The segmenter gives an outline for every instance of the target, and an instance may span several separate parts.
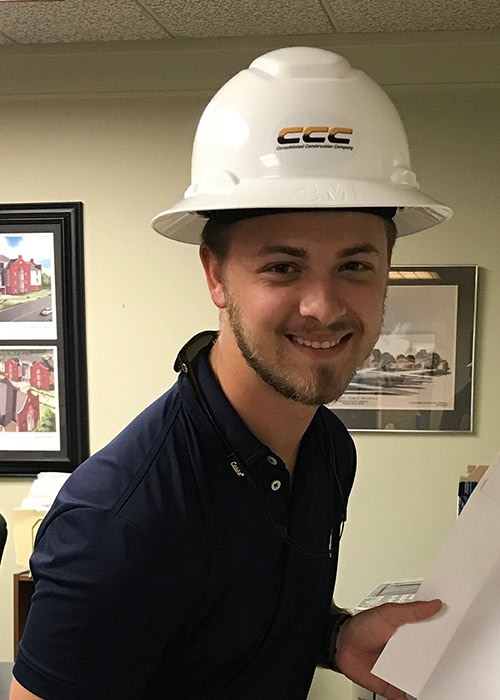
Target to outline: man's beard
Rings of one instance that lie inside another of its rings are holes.
[[[244,325],[240,311],[230,294],[226,292],[227,305],[226,309],[228,321],[243,357],[247,363],[267,385],[286,398],[305,405],[317,406],[335,401],[341,396],[365,357],[353,359],[352,366],[344,368],[341,377],[337,368],[326,363],[310,370],[309,376],[302,375],[299,379],[299,370],[296,370],[296,376],[287,371],[287,360],[285,350],[280,350],[272,355],[264,349],[263,345],[252,339]],[[359,329],[360,325],[356,323],[351,330]]]

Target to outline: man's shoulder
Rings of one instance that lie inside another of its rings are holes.
[[[344,423],[340,420],[336,414],[325,406],[320,406],[318,410],[320,413],[323,424],[328,431],[333,435],[346,440],[347,443],[352,444],[352,439]]]
[[[91,467],[93,464],[104,461],[108,463],[119,461],[121,469],[130,470],[134,472],[141,469],[141,465],[153,461],[159,450],[172,430],[182,424],[182,401],[177,382],[168,391],[154,401],[142,411],[122,430],[107,444],[82,464],[79,469]]]
[[[341,470],[352,480],[356,470],[356,449],[352,438],[348,430],[342,421],[330,410],[325,406],[321,406],[319,409],[323,425],[327,431],[331,439],[335,455],[335,458]]]
[[[188,460],[188,451],[183,448],[186,418],[182,409],[182,401],[176,384],[171,389],[146,408],[110,442],[80,465],[65,483],[58,495],[50,514],[52,518],[70,508],[81,507],[103,510],[144,523],[147,518],[154,519],[155,515],[154,503],[160,501],[159,509],[172,501],[181,493],[189,488],[189,470],[183,468]],[[150,498],[150,507],[145,503]],[[156,500],[151,498],[151,494],[155,494]]]

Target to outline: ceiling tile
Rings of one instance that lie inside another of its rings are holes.
[[[318,0],[231,0],[203,0],[142,0],[143,4],[151,9],[162,21],[176,38],[226,37],[250,35],[288,35],[332,32],[333,29],[323,8]]]
[[[64,0],[64,2],[46,3],[47,2],[12,3],[0,2],[0,31],[20,43],[40,43],[148,39],[163,38],[166,34],[155,21],[132,0]]]
[[[326,0],[335,19],[335,26],[339,32],[370,32],[456,30],[480,30],[500,28],[500,4],[498,0],[443,0],[439,3],[434,0],[365,0]]]

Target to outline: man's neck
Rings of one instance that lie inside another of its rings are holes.
[[[265,444],[284,461],[289,471],[293,474],[301,439],[316,411],[316,407],[303,405],[282,396],[263,381],[247,363],[240,352],[233,335],[222,333],[212,349],[209,357],[212,368],[226,396],[247,426],[258,439]]]

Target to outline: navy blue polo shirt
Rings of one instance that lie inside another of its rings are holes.
[[[250,474],[256,490],[230,466],[226,448],[199,403],[187,377],[181,374],[176,384],[135,419],[113,441],[79,467],[66,482],[40,528],[31,564],[36,589],[14,669],[16,679],[31,692],[47,700],[305,700],[321,650],[335,580],[340,522],[355,472],[355,450],[345,427],[328,409],[319,408],[302,439],[291,490],[289,475],[282,460],[252,434],[227,399],[211,370],[207,350],[202,350],[193,363],[197,378],[226,441],[235,449],[242,472]],[[328,544],[333,534],[332,553],[328,555]]]

